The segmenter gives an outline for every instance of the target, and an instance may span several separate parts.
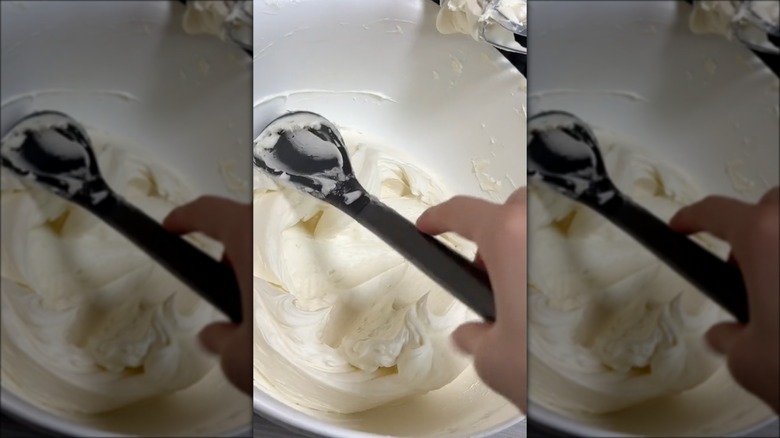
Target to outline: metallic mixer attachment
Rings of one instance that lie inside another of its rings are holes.
[[[227,37],[250,55],[253,50],[253,37],[252,33],[253,25],[253,15],[252,0],[227,0],[231,11],[225,23]]]
[[[479,35],[480,39],[490,44],[499,49],[510,52],[527,54],[527,48],[518,44],[519,47],[510,47],[503,43],[493,40],[490,36],[488,31],[491,24],[496,23],[505,29],[516,35],[527,37],[527,24],[514,21],[501,12],[499,8],[500,0],[490,0],[487,4],[484,12],[483,17],[480,21]]]
[[[780,48],[777,41],[780,40],[780,25],[767,21],[760,13],[756,12],[760,5],[766,5],[771,3],[766,1],[746,0],[732,0],[732,4],[737,12],[732,25],[733,32],[737,39],[749,48],[756,51],[776,55],[780,54]]]

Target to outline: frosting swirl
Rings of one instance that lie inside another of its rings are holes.
[[[344,413],[360,412],[413,395],[440,388],[455,379],[468,364],[450,346],[449,335],[455,327],[473,317],[473,313],[406,261],[386,244],[337,209],[288,187],[280,186],[256,171],[254,185],[254,222],[255,328],[254,385],[286,402],[321,411]],[[425,209],[445,199],[445,192],[440,184],[425,172],[390,153],[362,142],[359,133],[342,131],[358,179],[370,193],[410,220],[415,220]],[[451,237],[444,240],[453,247],[464,249],[466,244]]]
[[[721,363],[705,349],[702,339],[704,332],[723,315],[719,308],[626,234],[586,207],[577,204],[543,187],[531,187],[529,194],[529,321],[530,390],[537,402],[564,409],[592,413],[604,413],[620,410],[647,400],[693,388],[709,378]],[[696,200],[699,192],[675,169],[648,159],[622,146],[607,144],[602,150],[609,174],[621,190],[663,220],[668,220],[679,208]],[[711,241],[702,242],[723,254],[724,248]]]
[[[216,363],[196,345],[196,332],[219,315],[214,309],[123,237],[87,211],[17,179],[4,169],[2,173],[2,264],[2,384],[38,405],[65,411],[92,414],[111,411],[144,399],[186,388],[201,379]],[[172,208],[192,198],[188,189],[173,173],[158,164],[132,156],[100,133],[90,132],[103,176],[114,190],[155,219],[162,220]],[[216,256],[221,249],[213,242],[201,238],[192,241]]]

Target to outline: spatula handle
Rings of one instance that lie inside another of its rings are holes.
[[[112,196],[113,199],[105,200],[99,214],[105,222],[130,240],[175,276],[236,323],[240,323],[242,319],[241,294],[234,271],[228,266],[214,259],[179,236],[166,230],[162,225],[118,196]]]
[[[609,220],[641,243],[674,270],[743,323],[749,322],[748,298],[742,274],[736,266],[725,262],[687,237],[671,229],[667,224],[639,205],[624,196],[617,196],[604,206],[602,212]]]
[[[414,224],[390,208],[372,199],[369,203],[353,216],[358,222],[381,238],[414,265],[487,321],[494,321],[496,316],[494,297],[487,274],[472,263],[434,238],[419,231]]]

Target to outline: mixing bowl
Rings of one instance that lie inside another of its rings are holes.
[[[66,112],[87,126],[137,146],[137,153],[150,154],[163,165],[172,169],[191,185],[196,194],[216,194],[249,200],[246,182],[251,174],[248,159],[251,130],[249,111],[251,106],[249,62],[241,50],[214,38],[188,36],[181,29],[183,5],[172,2],[87,2],[2,2],[1,99],[3,132],[22,115],[37,109],[48,109]],[[129,435],[182,436],[207,436],[248,434],[251,420],[250,401],[229,384],[216,364],[214,369],[195,385],[170,395],[97,416],[73,416],[35,406],[8,390],[3,381],[2,410],[25,421],[60,434],[79,436],[124,436]]]
[[[531,61],[529,75],[534,81],[528,104],[531,114],[544,110],[557,109],[573,112],[598,128],[616,133],[660,160],[685,170],[706,194],[720,194],[755,201],[770,187],[778,185],[778,79],[756,58],[738,43],[731,43],[722,37],[693,35],[688,28],[689,5],[682,2],[642,2],[539,2],[532,4],[533,24],[530,52],[539,55]],[[738,436],[778,434],[775,416],[761,402],[738,387],[723,368],[703,384],[677,396],[655,400],[613,415],[594,416],[554,410],[534,398],[534,365],[531,357],[529,418],[567,433],[588,436],[662,435],[681,436]],[[774,428],[759,430],[774,421]]]
[[[273,119],[288,110],[307,110],[320,113],[338,125],[359,130],[413,158],[414,163],[438,176],[451,192],[503,201],[516,187],[525,186],[525,80],[499,52],[464,35],[439,35],[434,24],[438,8],[433,2],[418,0],[309,0],[287,1],[255,2],[254,50],[254,131],[256,136]],[[471,382],[467,391],[458,391],[455,383],[418,397],[357,415],[315,414],[298,406],[285,404],[255,386],[254,407],[257,413],[305,433],[340,438],[380,436],[485,436],[522,422],[517,409],[479,383],[471,366],[457,380]],[[483,172],[500,183],[500,190],[488,193],[481,189],[472,160],[488,165]],[[463,400],[457,407],[442,402],[454,399]]]

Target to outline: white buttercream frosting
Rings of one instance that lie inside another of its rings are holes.
[[[0,182],[2,209],[2,295],[2,385],[35,404],[61,412],[96,414],[115,410],[155,396],[174,392],[191,386],[215,367],[216,362],[197,345],[196,333],[220,314],[118,233],[81,208],[51,195],[31,183],[18,180],[4,168]],[[130,155],[103,134],[91,132],[100,168],[109,185],[130,202],[157,220],[162,220],[172,208],[193,198],[188,188],[170,171],[161,165]],[[221,248],[202,238],[192,241],[217,256]]]
[[[527,5],[527,0],[500,0],[496,6],[496,10],[502,14],[512,22],[527,25],[528,18]]]
[[[555,409],[599,414],[617,411],[657,397],[678,393],[695,387],[709,378],[722,363],[705,348],[703,333],[723,316],[720,308],[626,234],[593,211],[543,187],[532,187],[529,192],[529,324],[530,392],[534,401]],[[602,141],[602,150],[609,174],[623,192],[663,220],[668,220],[678,209],[700,198],[698,190],[678,171],[621,145]],[[702,243],[724,256],[725,248],[712,241]]]
[[[287,403],[325,412],[355,413],[443,387],[458,377],[469,363],[450,346],[449,334],[460,324],[475,317],[473,313],[405,260],[381,240],[335,208],[273,181],[256,170],[254,185],[254,290],[255,312],[254,382],[256,387]],[[429,174],[396,155],[363,140],[359,133],[342,131],[357,178],[369,192],[413,222],[425,209],[446,199],[444,188]],[[474,250],[451,238],[446,242],[472,255]]]
[[[232,9],[235,1],[219,0],[189,0],[183,17],[183,28],[187,33],[194,34],[208,34],[216,36],[221,39],[225,39],[228,26],[249,26],[242,21],[237,19],[237,13],[242,12],[248,16],[252,16],[253,12],[253,2],[244,0],[239,2],[236,10]],[[251,34],[251,25],[249,30]]]
[[[737,13],[737,9],[732,2],[728,1],[699,0],[694,3],[694,8],[689,20],[689,24],[692,31],[696,33],[706,34],[711,33],[731,37],[732,33],[732,23]]]
[[[486,32],[491,40],[506,47],[518,49],[523,48],[515,40],[514,33],[500,26],[491,16],[487,0],[442,0],[440,11],[437,18],[437,28],[440,32],[445,34],[460,33],[469,35],[477,41],[481,41],[480,28],[484,23],[487,27]],[[510,21],[523,25],[527,25],[527,0],[502,0],[497,3],[495,9]]]
[[[693,11],[689,19],[689,24],[692,31],[699,34],[718,34],[731,38],[733,34],[734,24],[742,21],[747,14],[753,14],[761,20],[776,27],[780,26],[780,3],[776,0],[755,0],[749,3],[743,8],[731,1],[713,0],[696,0],[694,4]]]

